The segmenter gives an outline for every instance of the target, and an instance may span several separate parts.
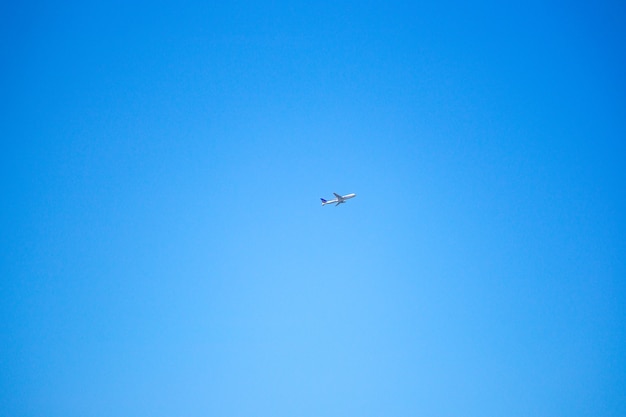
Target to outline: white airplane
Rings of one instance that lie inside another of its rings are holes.
[[[345,203],[345,200],[351,199],[357,195],[355,193],[349,194],[342,196],[336,193],[333,193],[336,198],[331,200],[326,200],[323,198],[321,198],[322,204],[322,206],[329,204],[333,204],[336,203],[335,206],[337,206],[340,204]]]

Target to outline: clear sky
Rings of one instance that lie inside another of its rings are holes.
[[[13,416],[344,416],[626,416],[626,7],[622,1],[431,2],[357,1],[176,2],[80,1],[51,2],[28,0],[0,5],[2,117],[0,252],[0,415]],[[339,208],[319,205],[333,192],[358,195]]]

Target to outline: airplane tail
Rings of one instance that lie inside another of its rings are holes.
[[[325,198],[320,198],[321,202],[322,200],[322,205],[323,205],[327,204],[327,200],[323,199]]]

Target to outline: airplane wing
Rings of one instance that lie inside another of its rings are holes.
[[[343,197],[337,194],[338,193],[333,193],[337,199],[341,201],[342,199],[343,201]]]

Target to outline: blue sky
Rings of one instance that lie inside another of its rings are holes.
[[[528,2],[517,5],[450,1],[412,5],[401,2],[259,2],[53,3],[28,1],[2,5],[2,129],[3,133],[1,244],[0,407],[5,415],[36,416],[416,416],[621,416],[626,414],[626,300],[625,225],[626,86],[625,9],[621,2]],[[319,197],[355,192],[359,197],[339,207],[320,207]]]

